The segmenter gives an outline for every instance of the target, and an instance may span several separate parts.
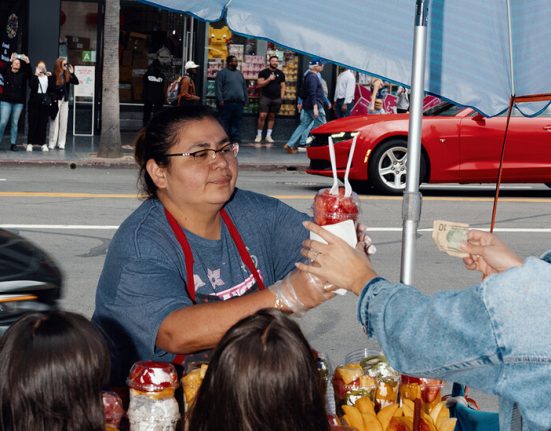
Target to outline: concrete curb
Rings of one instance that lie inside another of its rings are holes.
[[[114,168],[135,169],[137,167],[133,159],[119,158],[115,159],[97,158],[92,159],[74,160],[48,160],[0,159],[0,166],[14,166],[59,167],[67,167],[74,169],[78,167],[97,168]],[[239,164],[239,170],[258,171],[276,171],[280,170],[287,171],[304,171],[308,168],[308,164],[278,163],[257,163],[243,162]]]

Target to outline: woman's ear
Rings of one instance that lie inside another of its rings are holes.
[[[166,176],[166,172],[167,168],[163,166],[159,166],[154,159],[149,159],[146,164],[146,169],[151,178],[155,184],[159,189],[165,189],[167,186]]]

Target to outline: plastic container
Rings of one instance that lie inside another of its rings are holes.
[[[186,414],[188,414],[192,407],[209,365],[206,361],[196,361],[186,364],[184,375],[181,380],[183,389],[183,398]]]
[[[373,400],[375,399],[375,394],[377,387],[375,379],[365,374],[361,362],[364,358],[382,354],[379,351],[367,349],[360,349],[349,353],[345,357],[344,363],[336,367],[332,380],[332,384],[333,388],[337,415],[342,416],[343,412],[342,405],[354,405],[358,399],[366,396]]]
[[[376,411],[397,401],[399,390],[400,374],[389,365],[381,351],[365,348],[349,352],[345,357],[345,364],[337,367],[332,380],[338,414],[342,414],[342,404],[353,405],[360,397],[367,396],[375,403]]]
[[[110,431],[114,431],[119,429],[121,420],[125,413],[123,406],[122,400],[115,392],[107,391],[102,391],[102,398],[104,410],[105,424],[105,428]]]
[[[130,389],[130,402],[127,415],[130,423],[130,431],[171,431],[175,430],[180,419],[179,407],[173,393],[178,386],[177,372],[171,363],[148,361],[142,361],[134,363],[126,383]]]
[[[350,197],[344,197],[344,188],[339,188],[339,195],[332,195],[329,188],[324,188],[319,190],[314,199],[313,209],[314,221],[321,226],[336,224],[347,220],[351,220],[356,224],[360,212],[360,208],[358,195],[353,191]]]
[[[432,409],[441,399],[441,390],[444,385],[444,381],[437,379],[421,378],[402,374],[400,380],[400,398],[414,400],[418,398],[422,399],[422,404],[423,410],[428,414]]]

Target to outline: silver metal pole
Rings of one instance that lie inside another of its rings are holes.
[[[188,52],[189,60],[193,60],[194,54],[193,50],[194,34],[194,23],[195,19],[193,18],[191,18],[190,33],[190,41],[189,48]]]
[[[408,142],[407,175],[406,189],[403,196],[402,213],[403,222],[402,241],[401,270],[400,278],[402,283],[411,285],[413,281],[413,268],[415,261],[415,245],[417,229],[421,214],[422,197],[419,191],[419,183],[421,148],[422,117],[424,92],[427,28],[427,17],[429,0],[416,0],[416,10],[412,70],[412,83],[411,88]]]
[[[183,25],[182,42],[183,49],[182,56],[182,64],[184,65],[187,60],[188,56],[187,37],[187,25],[188,17],[187,15],[183,15],[184,19]]]

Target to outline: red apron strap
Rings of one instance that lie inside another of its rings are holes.
[[[187,284],[186,289],[191,300],[195,303],[195,288],[193,272],[194,259],[192,251],[188,241],[180,225],[169,211],[165,207],[165,214],[168,222],[176,238],[180,244],[184,254],[187,279]],[[221,209],[221,215],[237,248],[241,258],[249,270],[253,275],[258,285],[260,290],[265,289],[265,286],[243,241],[237,229],[229,216],[224,209]],[[173,360],[174,364],[183,365],[185,360],[185,355],[181,354],[176,354]]]
[[[191,300],[195,303],[195,290],[193,270],[194,263],[193,254],[191,248],[183,231],[179,224],[170,212],[165,208],[165,214],[170,225],[177,239],[181,246],[185,258],[185,262],[187,279],[187,284],[186,288],[189,296]]]
[[[224,209],[221,210],[221,215],[239,252],[241,258],[250,271],[253,275],[258,285],[260,290],[266,289],[261,277],[260,277],[252,259],[238,231],[230,217]]]

